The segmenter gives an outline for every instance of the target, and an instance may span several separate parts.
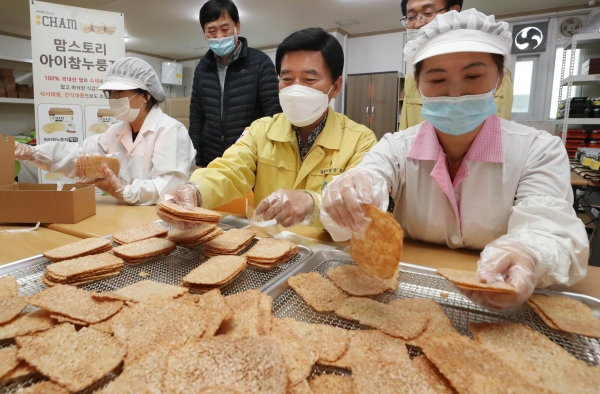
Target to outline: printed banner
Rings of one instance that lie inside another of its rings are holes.
[[[101,91],[95,89],[103,83],[109,66],[117,60],[125,56],[124,33],[124,14],[54,4],[34,0],[30,0],[31,35],[37,140],[38,144],[53,141],[82,143],[85,138],[105,132],[112,123],[116,122]],[[59,174],[40,171],[40,182],[47,183],[65,182],[69,180]]]

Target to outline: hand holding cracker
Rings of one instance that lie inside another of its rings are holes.
[[[462,292],[474,302],[489,308],[501,310],[509,310],[522,304],[531,296],[536,286],[538,278],[535,271],[536,264],[534,256],[524,247],[517,242],[511,242],[501,238],[487,245],[482,252],[478,265],[477,276],[483,283],[506,283],[516,288],[516,293],[507,293],[483,291],[464,291]]]
[[[386,180],[375,172],[367,169],[355,168],[335,178],[326,188],[323,194],[321,209],[322,220],[328,230],[327,221],[355,232],[365,232],[371,221],[365,214],[364,205],[373,205],[386,210],[389,195]]]
[[[296,225],[310,225],[315,219],[313,214],[315,205],[312,195],[307,192],[300,190],[289,190],[279,189],[268,196],[261,201],[254,212],[254,216],[260,218],[266,221],[274,219],[284,227],[290,227]]]
[[[99,179],[94,182],[97,187],[102,190],[108,193],[119,200],[123,200],[123,193],[126,183],[115,175],[113,171],[105,164],[102,164],[102,172],[104,176],[104,179]]]
[[[170,201],[178,205],[183,208],[191,211],[196,207],[201,206],[202,202],[200,194],[196,186],[191,183],[185,183],[164,193],[160,198],[157,204],[157,213],[158,217],[172,227],[179,230],[185,230],[199,227],[203,223],[193,223],[181,221],[171,216],[164,215],[158,208],[162,202]]]

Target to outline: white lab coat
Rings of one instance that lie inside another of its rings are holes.
[[[509,237],[514,231],[525,235],[536,250],[536,256],[542,261],[536,269],[539,275],[538,286],[543,287],[557,283],[571,285],[586,275],[589,247],[588,238],[583,224],[573,210],[568,157],[560,139],[546,132],[501,119],[503,163],[468,162],[469,174],[454,190],[460,213],[460,219],[448,197],[430,175],[437,162],[407,158],[408,153],[420,129],[420,125],[392,134],[386,134],[372,150],[366,153],[358,167],[373,170],[385,179],[390,194],[395,202],[394,217],[401,225],[407,238],[446,245],[452,248],[483,249],[488,243],[502,236]]]
[[[126,202],[133,205],[149,205],[156,204],[161,194],[166,190],[187,182],[192,172],[196,169],[195,162],[196,153],[187,130],[183,124],[163,113],[156,104],[148,114],[134,143],[131,128],[129,122],[119,122],[112,125],[105,133],[87,138],[83,144],[83,150],[90,154],[115,154],[119,159],[121,164],[119,178],[127,182],[122,196]],[[77,143],[61,143],[51,142],[38,146],[41,153],[51,158],[53,164],[49,171],[63,174],[70,177],[75,176],[74,159],[81,151]]]

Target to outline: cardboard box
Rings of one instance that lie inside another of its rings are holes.
[[[186,117],[189,118],[190,110],[190,97],[178,97],[176,98],[170,98],[166,100],[162,103],[160,105],[161,110],[166,114],[174,118],[182,118]]]
[[[582,63],[582,67],[588,67],[599,66],[600,64],[600,58],[591,58]]]
[[[11,69],[4,68],[0,68],[0,76],[6,76],[10,77],[14,76],[13,74],[13,70]]]
[[[582,63],[581,70],[581,75],[585,75],[598,74],[600,73],[600,58],[591,58],[593,59],[589,59]]]
[[[582,69],[581,75],[589,75],[600,74],[600,67],[595,67],[593,68],[586,68]]]
[[[16,82],[14,77],[10,76],[0,76],[0,81],[4,82],[7,85],[15,85]]]
[[[18,93],[15,91],[7,91],[6,96],[8,98],[19,98]]]
[[[29,86],[26,84],[16,84],[16,88],[17,92],[21,93],[22,92],[28,92],[29,90]]]
[[[42,184],[14,183],[14,136],[10,136],[7,141],[0,133],[0,208],[0,223],[52,223],[73,224],[96,214],[95,197],[95,185],[81,184],[67,184],[62,191],[57,191],[56,184]]]

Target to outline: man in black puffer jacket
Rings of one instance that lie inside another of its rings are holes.
[[[237,141],[244,129],[257,119],[282,112],[278,96],[278,80],[274,64],[265,53],[249,47],[245,38],[239,37],[240,25],[238,10],[232,0],[210,0],[200,9],[200,21],[203,31],[211,49],[203,57],[195,70],[190,108],[190,123],[189,134],[197,151],[196,165],[204,167],[214,159],[221,156],[226,149]]]

